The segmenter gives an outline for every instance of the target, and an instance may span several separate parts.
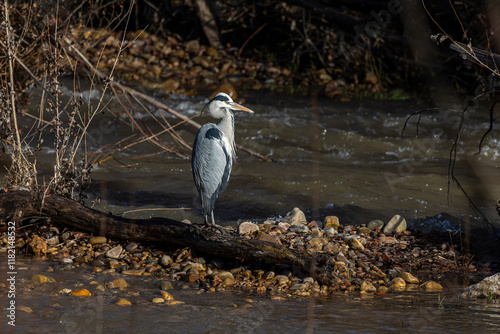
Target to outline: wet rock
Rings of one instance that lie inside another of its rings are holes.
[[[336,234],[338,232],[332,227],[328,227],[323,230],[323,231],[325,235],[330,237]]]
[[[378,291],[379,292],[383,294],[388,293],[386,292],[390,289],[388,287],[384,286],[379,286]]]
[[[283,220],[289,223],[293,226],[294,225],[307,225],[307,221],[305,217],[305,215],[299,208],[295,207],[291,212],[287,213],[287,214]]]
[[[111,260],[109,263],[109,268],[114,269],[116,269],[120,267],[122,265],[118,262],[120,261],[115,260]]]
[[[399,215],[394,215],[391,219],[383,229],[383,234],[387,234],[395,232],[402,232],[406,231],[407,227],[407,224],[405,219]]]
[[[307,285],[302,283],[296,283],[292,285],[291,285],[289,289],[291,291],[301,290],[305,290],[307,289]]]
[[[173,263],[173,259],[168,255],[163,255],[160,261],[160,264],[163,266],[167,266],[172,263]]]
[[[130,252],[136,250],[138,247],[139,246],[135,243],[129,243],[125,248],[126,251]]]
[[[399,277],[397,277],[392,280],[393,284],[393,289],[397,291],[399,291],[404,290],[406,286],[406,282],[403,278]]]
[[[234,278],[226,277],[228,278],[223,279],[223,281],[224,285],[228,286],[232,286],[236,283],[235,282]]]
[[[263,234],[262,234],[256,239],[263,241],[271,242],[277,244],[281,245],[282,243],[280,239],[277,235]]]
[[[75,296],[82,297],[86,297],[91,296],[91,293],[86,289],[78,289],[80,290],[76,290],[70,293],[70,295]]]
[[[301,233],[308,233],[310,231],[308,227],[305,225],[291,225],[289,229],[288,228],[288,232]]]
[[[267,280],[270,279],[274,278],[275,277],[275,273],[272,271],[268,271],[270,272],[265,273],[263,277],[263,279]]]
[[[90,238],[89,242],[91,245],[102,244],[106,243],[107,241],[106,237],[100,236],[95,236],[91,238]]]
[[[156,297],[154,298],[153,298],[152,302],[155,303],[162,303],[166,301],[162,298]]]
[[[126,299],[124,298],[120,298],[116,303],[116,305],[124,306],[128,306],[132,305],[132,303]]]
[[[127,287],[128,285],[124,278],[119,278],[107,283],[107,288],[112,289],[118,288],[123,289]]]
[[[259,227],[255,224],[248,222],[244,222],[240,224],[238,228],[238,231],[240,235],[248,235],[254,232],[259,231]]]
[[[311,277],[306,277],[303,279],[303,283],[308,284],[314,284],[314,279]]]
[[[318,223],[316,221],[312,221],[307,224],[308,228],[312,230],[313,229],[318,229],[319,227]]]
[[[324,221],[323,226],[324,229],[331,227],[337,231],[340,225],[339,220],[337,216],[327,216]]]
[[[461,295],[461,297],[466,298],[485,298],[500,297],[500,272],[484,279],[478,283],[467,287]]]
[[[443,289],[443,288],[439,283],[432,281],[428,281],[420,285],[420,288],[426,290],[424,291],[433,292],[442,291]]]
[[[47,242],[43,239],[36,235],[34,235],[28,243],[28,247],[31,252],[35,254],[46,254],[47,252]]]
[[[118,259],[123,250],[122,246],[117,246],[111,249],[106,252],[106,256],[109,258],[116,259]]]
[[[367,228],[371,229],[372,230],[381,230],[383,228],[384,224],[384,222],[380,220],[372,220],[367,224]]]
[[[132,275],[137,276],[142,275],[145,271],[146,268],[141,268],[139,269],[134,269],[126,270],[122,271],[122,274],[128,275]]]
[[[284,231],[287,231],[289,229],[290,225],[289,223],[283,222],[279,222],[277,226]]]
[[[408,272],[403,272],[398,276],[400,277],[406,281],[407,283],[414,284],[418,284],[419,282],[418,278],[417,278],[410,273]]]
[[[174,288],[171,282],[169,281],[161,281],[161,290],[173,290]]]
[[[38,274],[35,275],[31,277],[31,282],[39,284],[50,283],[54,282],[54,280],[50,277],[44,275]]]
[[[384,235],[382,235],[378,237],[378,241],[382,244],[393,244],[398,243],[398,240],[394,237],[388,237]]]
[[[377,290],[375,287],[372,282],[364,280],[361,284],[360,289],[360,291],[371,292],[373,292]]]
[[[161,295],[164,300],[174,300],[174,297],[169,293],[165,291],[162,291]]]

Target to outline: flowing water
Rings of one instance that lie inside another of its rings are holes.
[[[454,183],[449,184],[448,172],[450,153],[459,126],[462,107],[449,101],[449,108],[426,110],[424,106],[409,102],[353,102],[343,103],[306,97],[284,97],[261,93],[247,93],[245,105],[254,110],[256,114],[236,113],[236,143],[274,159],[273,163],[262,161],[244,152],[238,152],[238,163],[234,166],[228,188],[219,197],[214,210],[217,221],[223,225],[234,225],[243,220],[262,221],[269,217],[282,216],[295,207],[302,208],[310,219],[342,211],[341,224],[363,224],[372,219],[388,219],[394,214],[402,214],[407,220],[446,212],[458,217],[471,211],[465,196]],[[426,333],[499,332],[499,305],[482,301],[462,301],[456,297],[464,282],[445,282],[446,291],[440,294],[409,292],[365,299],[354,296],[274,302],[265,297],[252,296],[252,307],[244,307],[246,295],[233,292],[199,295],[192,289],[176,289],[176,298],[186,304],[169,307],[140,303],[122,309],[108,296],[93,298],[87,303],[57,294],[58,290],[83,275],[96,280],[103,279],[82,267],[68,272],[55,270],[56,280],[65,284],[30,286],[28,282],[32,271],[44,271],[49,263],[19,258],[26,269],[19,274],[19,281],[27,284],[26,290],[18,296],[18,303],[32,307],[33,313],[18,311],[20,330],[13,333],[152,333],[163,327],[165,333],[260,333],[283,332],[299,333],[418,332]],[[190,160],[167,154],[152,155],[160,150],[152,144],[144,143],[132,147],[93,169],[87,203],[102,211],[138,218],[158,216],[202,222],[200,207],[191,174]],[[465,115],[462,134],[458,142],[455,175],[476,204],[495,225],[497,217],[495,203],[500,196],[500,184],[497,169],[500,159],[500,147],[496,128],[484,140],[481,153],[477,154],[479,141],[489,125],[489,113],[486,105],[472,107]],[[92,122],[90,152],[128,137],[132,131],[116,118],[104,113]],[[208,101],[205,97],[159,97],[167,105],[188,116],[196,115]],[[54,153],[51,136],[47,136],[37,156],[40,176],[50,178]],[[147,277],[139,277],[134,287],[141,298],[158,290]],[[195,130],[182,125],[177,131],[189,144],[194,140]],[[137,119],[156,131],[161,130],[145,112]],[[402,135],[407,117],[420,109],[422,118],[411,118]],[[108,105],[115,113],[123,114],[115,100]],[[31,113],[36,114],[36,91]],[[201,123],[214,120],[202,117],[195,119]],[[25,121],[21,125],[28,131],[31,122]],[[169,135],[163,134],[160,139],[170,143]],[[170,123],[175,123],[175,118],[165,114]],[[7,166],[7,159],[1,158],[0,163]],[[151,108],[158,118],[161,112]],[[99,100],[91,98],[93,105]]]

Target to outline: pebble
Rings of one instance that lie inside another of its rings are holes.
[[[397,277],[392,280],[393,284],[393,289],[397,291],[399,291],[404,290],[406,286],[406,282],[403,278],[399,277]]]
[[[299,290],[303,290],[307,289],[307,285],[302,283],[296,283],[292,285],[291,285],[289,289],[289,290],[294,291]]]
[[[407,283],[414,284],[418,284],[419,282],[418,278],[417,278],[410,273],[408,272],[403,272],[398,276],[400,277],[406,281]]]
[[[122,298],[120,298],[116,303],[116,305],[124,306],[128,306],[132,305],[132,303],[126,299]]]
[[[289,223],[283,222],[279,222],[277,226],[284,231],[287,231],[291,225]]]
[[[102,236],[95,236],[91,238],[90,238],[89,242],[91,245],[102,244],[106,243],[107,242],[107,238]]]
[[[288,232],[303,233],[308,233],[310,231],[308,227],[305,225],[294,225],[292,224],[288,230]]]
[[[139,269],[134,269],[126,270],[122,271],[122,274],[129,275],[134,275],[138,276],[143,274],[144,273],[146,268],[141,268]]]
[[[369,235],[372,231],[370,228],[366,227],[360,227],[357,231],[358,234],[363,234],[361,233]]]
[[[170,301],[166,301],[165,304],[165,305],[169,305],[171,306],[180,304],[184,304],[184,302],[182,301],[172,300],[168,300]]]
[[[28,313],[32,313],[33,311],[30,307],[24,306],[17,306],[17,309],[24,312]]]
[[[238,228],[238,231],[240,235],[248,235],[260,230],[257,224],[255,224],[248,222],[244,222],[240,224]]]
[[[365,248],[364,247],[358,239],[359,238],[350,238],[349,241],[349,245],[352,249],[360,251],[364,251]]]
[[[156,297],[157,298],[153,298],[152,302],[155,303],[163,303],[166,301],[162,298]]]
[[[174,288],[171,282],[169,281],[161,281],[161,290],[170,290],[174,289]]]
[[[336,234],[338,232],[332,227],[328,227],[323,230],[323,232],[324,234],[331,237],[332,236]]]
[[[114,269],[116,269],[120,267],[121,266],[119,261],[115,260],[111,260],[108,265],[109,265],[109,268]]]
[[[278,275],[274,278],[278,281],[279,285],[283,285],[288,283],[289,282],[289,278],[286,276],[282,275]]]
[[[80,290],[76,290],[70,293],[70,295],[74,296],[85,297],[91,296],[91,293],[86,289],[78,289]]]
[[[117,246],[111,249],[106,252],[106,257],[114,259],[118,259],[123,250],[122,246]]]
[[[420,288],[423,289],[428,292],[433,292],[442,291],[443,289],[443,288],[439,283],[432,281],[428,281],[420,285]]]
[[[121,289],[126,288],[128,285],[124,278],[120,278],[115,279],[115,280],[108,282],[106,286],[110,289],[120,288]]]
[[[383,244],[393,244],[398,243],[398,240],[394,237],[389,237],[382,235],[383,236],[378,237],[378,241]]]
[[[174,300],[174,297],[169,293],[165,291],[161,291],[163,292],[161,294],[163,299],[166,300]]]
[[[53,245],[57,245],[59,242],[59,238],[57,235],[52,237],[46,240],[47,244],[53,246]]]
[[[31,277],[31,281],[34,283],[42,284],[47,283],[51,283],[55,280],[47,276],[39,274],[37,274]]]
[[[382,230],[384,234],[387,234],[395,232],[402,232],[406,231],[407,227],[407,224],[405,219],[399,215],[394,215],[391,219],[387,224]]]
[[[383,226],[384,226],[384,222],[381,220],[372,220],[367,224],[367,228],[371,229],[372,230],[382,230]]]
[[[328,242],[325,246],[324,245],[322,250],[326,252],[330,252],[333,253],[339,251],[338,245],[332,242]]]
[[[329,240],[326,238],[316,237],[318,238],[313,238],[307,242],[307,244],[314,245],[316,245],[322,248],[325,245],[329,243]]]
[[[61,290],[57,293],[64,294],[68,294],[72,292],[72,290],[68,288],[65,288]]]
[[[139,246],[135,243],[129,243],[125,248],[125,250],[129,252],[132,251],[136,250],[138,247]]]
[[[234,277],[232,273],[228,271],[219,271],[217,274],[218,277],[222,280],[227,279],[225,278],[229,278],[233,280],[234,280]]]
[[[173,263],[173,259],[168,255],[163,255],[160,261],[160,264],[163,266],[167,266],[172,263]]]
[[[360,289],[360,291],[371,292],[377,291],[377,290],[373,284],[372,282],[364,280],[361,284]]]
[[[305,217],[305,214],[297,207],[295,207],[292,211],[288,212],[284,219],[284,221],[289,223],[293,226],[294,225],[307,225],[308,223]]]
[[[336,216],[326,216],[324,220],[323,226],[325,229],[331,227],[337,231],[340,225],[339,218]]]

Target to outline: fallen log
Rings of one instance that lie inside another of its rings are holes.
[[[229,230],[222,232],[218,230],[185,223],[166,218],[136,219],[130,219],[101,212],[87,207],[73,200],[54,195],[23,191],[14,191],[0,195],[0,219],[19,223],[26,218],[43,216],[49,218],[52,223],[68,226],[113,239],[133,241],[147,243],[163,243],[191,248],[195,253],[227,258],[235,258],[249,260],[261,260],[278,264],[285,264],[300,268],[322,284],[332,285],[332,272],[334,264],[331,260],[331,256],[323,253],[315,254],[305,251],[298,251],[270,242],[244,238],[232,234]]]

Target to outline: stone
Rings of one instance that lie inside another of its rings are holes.
[[[468,287],[462,292],[461,297],[464,298],[491,298],[500,296],[500,272],[486,278],[479,282]]]
[[[340,225],[339,220],[337,216],[328,216],[324,218],[323,228],[333,227],[332,228],[336,229],[337,231]]]
[[[96,267],[103,266],[105,265],[104,261],[103,261],[100,259],[95,259],[90,262],[90,265]]]
[[[78,289],[80,290],[76,290],[70,293],[70,295],[74,296],[85,297],[91,296],[91,293],[86,289]]]
[[[232,286],[236,283],[234,279],[229,277],[228,277],[224,279],[223,280],[224,285],[228,286]]]
[[[174,305],[183,304],[186,302],[174,300],[169,300],[171,301],[167,301],[166,300],[165,305],[172,305],[170,306]]]
[[[240,235],[248,235],[253,233],[257,231],[259,231],[259,227],[255,224],[248,222],[244,222],[240,224],[238,228],[238,231]]]
[[[390,289],[388,287],[384,286],[379,286],[378,291],[379,292],[383,294],[388,293],[386,292]]]
[[[265,234],[261,234],[257,239],[258,240],[270,242],[280,245],[282,244],[280,238],[276,235]]]
[[[419,282],[418,278],[417,278],[410,273],[408,272],[403,272],[398,276],[405,280],[405,282],[412,284],[418,284]]]
[[[114,269],[116,269],[120,267],[121,266],[119,262],[120,261],[115,260],[111,260],[109,263],[109,268]]]
[[[173,259],[168,255],[163,255],[160,261],[160,264],[163,266],[167,266],[172,263],[173,263]]]
[[[316,245],[320,247],[321,248],[325,245],[329,243],[329,240],[327,238],[323,238],[317,237],[319,238],[313,238],[307,242],[307,244],[314,245]]]
[[[308,233],[310,231],[308,227],[305,225],[294,225],[292,224],[288,230],[288,232],[303,233]]]
[[[384,224],[384,222],[380,220],[372,220],[367,224],[367,228],[371,229],[372,230],[381,230],[383,228]]]
[[[91,245],[102,244],[106,243],[107,242],[107,238],[102,236],[95,236],[91,238],[90,238],[89,242]]]
[[[230,278],[234,280],[234,277],[232,273],[228,271],[219,271],[217,274],[218,277],[222,280],[227,279],[225,278]]]
[[[364,251],[364,246],[363,246],[358,238],[350,238],[349,241],[349,246],[353,249],[359,251]]]
[[[33,311],[30,307],[24,306],[17,306],[17,309],[24,312],[28,313],[32,313]]]
[[[366,227],[360,227],[357,231],[358,234],[365,234],[369,235],[372,231],[370,228]]]
[[[120,288],[121,289],[126,288],[128,285],[124,278],[120,278],[115,279],[115,280],[108,282],[106,286],[110,289]]]
[[[120,298],[116,303],[116,305],[124,306],[128,306],[132,305],[132,303],[126,299],[122,298]]]
[[[47,242],[43,239],[36,235],[35,234],[29,242],[28,241],[28,246],[29,250],[35,254],[46,254],[47,252]]]
[[[283,222],[279,222],[277,226],[284,231],[287,231],[289,229],[290,225],[289,223]]]
[[[157,298],[153,298],[152,302],[155,303],[162,303],[166,301],[162,298],[156,297]]]
[[[109,258],[116,259],[118,259],[123,250],[122,246],[117,246],[111,249],[106,252],[106,256]]]
[[[276,277],[275,275],[276,281],[277,281],[279,285],[283,285],[288,283],[289,282],[289,278],[287,276],[283,275],[277,275]]]
[[[387,234],[395,232],[402,232],[406,231],[407,227],[407,224],[405,219],[399,215],[394,215],[391,219],[382,230],[384,234]]]
[[[443,288],[439,283],[432,281],[428,281],[420,285],[420,288],[423,289],[428,292],[435,292],[442,291],[443,289]]]
[[[328,227],[323,230],[324,234],[328,236],[332,236],[336,234],[338,232],[332,227]]]
[[[56,236],[54,236],[46,240],[47,244],[53,246],[58,244],[59,242],[59,238],[56,234]]]
[[[47,283],[51,283],[55,281],[51,278],[47,276],[39,274],[37,274],[31,277],[31,281],[34,283],[42,284]]]
[[[136,250],[138,247],[139,246],[135,243],[129,243],[125,248],[125,250],[129,252],[132,251]]]
[[[288,213],[287,214],[283,220],[286,222],[290,223],[292,225],[307,225],[308,223],[305,217],[305,214],[298,208],[296,206],[293,210]]]
[[[174,297],[169,293],[165,291],[162,291],[161,295],[164,300],[174,300]]]
[[[169,281],[161,281],[161,290],[170,290],[174,289],[174,288],[171,282]]]
[[[371,292],[377,291],[377,290],[373,284],[372,282],[365,280],[361,283],[360,290],[360,291]]]
[[[378,237],[378,241],[382,244],[393,244],[398,243],[398,241],[397,239],[393,237],[389,237],[385,236],[381,235],[383,236]]]
[[[311,277],[306,277],[303,279],[303,283],[314,284],[314,279]]]
[[[339,251],[339,246],[332,242],[330,242],[325,245],[325,246],[324,245],[322,250],[326,252],[329,252],[333,253]]]
[[[290,287],[289,289],[290,291],[305,290],[307,289],[307,285],[302,283],[296,283],[291,286]]]
[[[138,269],[131,269],[122,271],[122,274],[128,275],[132,275],[137,276],[142,275],[145,271],[146,268],[142,268]]]
[[[406,283],[404,279],[400,277],[397,277],[392,280],[393,284],[393,289],[397,291],[400,291],[405,289],[406,285]]]

